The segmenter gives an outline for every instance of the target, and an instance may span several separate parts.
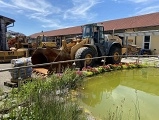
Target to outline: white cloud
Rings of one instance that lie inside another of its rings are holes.
[[[136,15],[140,15],[152,13],[157,12],[159,11],[159,1],[157,0],[130,0],[128,1],[133,2],[137,4],[137,8],[135,9],[136,11],[135,15],[136,13]]]
[[[96,4],[100,3],[101,0],[77,0],[67,1],[70,3],[69,6],[70,7],[66,9],[66,6],[65,8],[61,7],[63,5],[57,5],[57,7],[53,4],[46,0],[10,0],[10,2],[8,2],[5,0],[0,0],[0,10],[2,11],[10,12],[10,14],[15,14],[23,16],[24,15],[31,19],[35,19],[41,22],[43,24],[40,26],[45,27],[52,27],[53,29],[60,28],[67,26],[71,23],[66,23],[65,25],[62,21],[71,21],[72,19],[76,19],[78,21],[88,21],[96,16],[96,13],[91,13],[90,11]],[[12,11],[7,11],[7,9],[9,9]],[[70,5],[70,4],[72,4],[72,8]],[[4,8],[1,10],[2,6]]]
[[[125,2],[130,3],[131,3],[135,6],[134,11],[135,13],[133,15],[141,15],[151,13],[158,12],[159,10],[159,1],[157,0],[111,0],[116,2],[120,3],[118,2],[123,3],[127,3]],[[131,17],[132,15],[132,14],[130,15]]]
[[[0,9],[2,9],[8,7],[14,9],[12,8],[17,8],[17,7],[13,5],[3,1],[4,0],[0,0],[0,7],[1,5]]]
[[[151,6],[143,8],[139,10],[138,11],[136,14],[139,15],[151,13],[158,12],[159,10],[159,5],[155,6]]]
[[[17,14],[21,15],[19,14],[24,15],[31,19],[36,19],[43,23],[43,24],[47,24],[45,25],[41,25],[44,26],[48,26],[48,24],[52,24],[54,22],[53,17],[48,17],[50,16],[48,15],[52,16],[51,15],[53,16],[60,13],[61,11],[61,9],[57,7],[53,6],[49,3],[44,0],[11,0],[11,2],[7,2],[4,0],[0,0],[0,5],[2,9],[3,6],[3,12],[5,8],[8,9],[13,9],[9,12],[12,14]],[[58,23],[60,23],[56,21],[57,25],[56,23],[55,27],[58,27]],[[60,25],[59,25],[60,27],[62,26]]]
[[[136,4],[140,3],[145,4],[152,2],[154,2],[154,0],[153,1],[151,0],[111,0],[113,1],[122,3],[120,2],[127,2],[138,3]]]
[[[143,3],[151,1],[152,0],[127,0],[135,3]]]
[[[11,0],[13,4],[19,8],[19,9],[23,9],[27,11],[29,11],[29,10],[33,12],[48,13],[49,13],[49,10],[53,9],[55,10],[50,12],[52,13],[56,13],[60,12],[60,8],[55,7],[43,0]]]
[[[29,0],[12,0],[12,2],[16,7],[17,5],[18,9],[23,10],[23,11],[28,13],[29,15],[26,15],[29,17],[30,16],[30,18],[42,17],[46,17],[47,15],[54,14],[58,14],[61,10],[62,9],[52,6],[50,6],[52,5],[48,3],[43,0],[33,0],[35,1]]]
[[[69,27],[70,26],[64,26],[60,24],[59,24],[56,22],[51,22],[50,24],[42,25],[42,27],[47,28],[56,28],[57,29]]]
[[[64,14],[64,19],[77,19],[81,18],[80,19],[82,18],[87,19],[91,18],[91,15],[93,18],[93,14],[89,13],[89,10],[94,6],[100,2],[99,0],[72,0],[73,6],[73,7],[67,10]]]
[[[61,21],[57,19],[49,19],[46,17],[40,17],[40,15],[32,15],[31,17],[38,20],[42,22],[44,22],[46,23],[42,25],[42,27],[47,28],[60,28],[65,27],[59,23],[61,23]]]

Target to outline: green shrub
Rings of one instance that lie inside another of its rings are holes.
[[[9,96],[1,107],[1,111],[9,108],[8,112],[1,117],[2,120],[6,120],[10,119],[15,120],[24,120],[22,119],[29,120],[77,120],[81,120],[85,119],[85,116],[78,110],[79,106],[76,102],[71,101],[71,95],[69,95],[69,89],[73,89],[77,87],[77,83],[80,83],[83,77],[83,75],[78,74],[77,75],[75,71],[72,71],[68,69],[62,74],[53,74],[53,75],[46,79],[39,79],[41,78],[36,79],[31,82],[27,83],[28,84],[21,86],[18,90],[17,88],[13,89]]]

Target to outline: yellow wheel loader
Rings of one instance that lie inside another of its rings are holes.
[[[45,47],[56,48],[57,47],[56,42],[54,42],[51,40],[50,40],[48,36],[44,35],[39,35],[41,36],[37,36],[37,41],[38,47],[47,48]]]
[[[19,50],[14,49],[10,50],[8,46],[7,40],[6,39],[6,35],[7,27],[11,27],[14,26],[14,22],[16,21],[10,18],[6,18],[8,17],[2,16],[0,14],[0,62],[9,62],[12,60],[10,59],[15,59],[23,57],[28,57],[28,50],[26,49],[17,49]],[[13,24],[12,26],[8,26],[11,24]]]
[[[104,34],[104,27],[100,24],[95,24],[97,23],[93,24],[88,24],[83,26],[82,29],[82,39],[74,39],[68,43],[67,44],[66,40],[62,40],[62,46],[59,50],[55,49],[48,48],[42,49],[36,49],[31,59],[33,64],[39,64],[53,62],[69,60],[80,59],[91,58],[101,56],[113,56],[111,57],[106,58],[107,63],[112,63],[112,64],[116,63],[120,63],[121,61],[122,48],[121,41],[120,42],[116,40],[108,40]],[[91,59],[87,60],[86,61],[86,65],[89,66],[94,66],[96,61],[97,60]],[[76,66],[80,68],[84,67],[84,61],[78,61],[77,63],[76,61]]]

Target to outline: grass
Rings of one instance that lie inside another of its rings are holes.
[[[16,88],[12,90],[12,91],[7,99],[3,100],[3,103],[0,108],[0,114],[3,114],[0,118],[2,120],[9,120],[7,119],[16,120],[51,120],[84,120],[86,119],[82,112],[83,111],[78,109],[79,107],[77,103],[73,101],[71,101],[71,95],[69,94],[69,90],[71,89],[75,89],[80,82],[83,77],[84,76],[80,76],[73,71],[67,69],[63,75],[56,75],[54,74],[45,80],[41,79],[37,79],[32,81],[25,85],[21,86],[20,90]],[[59,91],[61,92],[56,92]]]
[[[0,90],[0,97],[3,93],[3,91],[1,87]]]

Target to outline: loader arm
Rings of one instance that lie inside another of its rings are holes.
[[[89,40],[87,37],[86,39],[84,39],[80,42],[78,43],[77,41],[76,45],[74,45],[71,49],[70,55],[72,60],[75,58],[75,54],[78,49],[82,47],[86,44],[88,44]]]

